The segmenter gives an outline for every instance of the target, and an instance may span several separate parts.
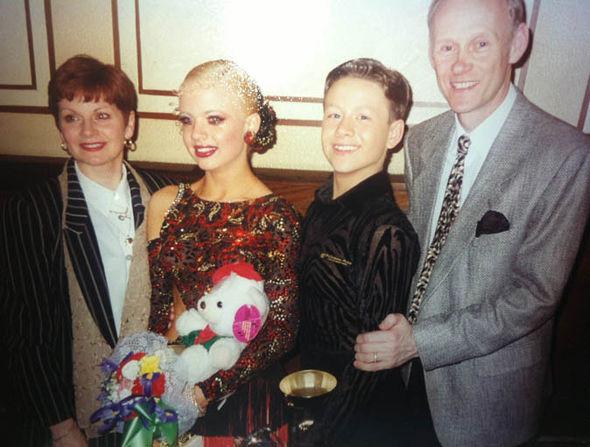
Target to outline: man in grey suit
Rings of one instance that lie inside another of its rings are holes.
[[[422,242],[421,271],[414,279],[415,290],[406,315],[389,315],[375,332],[360,335],[357,340],[355,367],[373,371],[405,365],[411,368],[410,383],[423,381],[437,439],[444,446],[512,446],[527,442],[537,434],[548,384],[550,343],[556,308],[576,254],[588,213],[590,192],[590,143],[587,137],[532,105],[511,83],[512,68],[526,52],[529,37],[522,0],[433,0],[429,11],[430,57],[441,90],[452,110],[413,127],[407,138],[405,171],[411,206],[409,216]]]

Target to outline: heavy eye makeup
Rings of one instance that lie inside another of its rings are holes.
[[[212,114],[207,116],[207,120],[209,124],[213,125],[217,125],[222,124],[225,120],[226,119],[222,116],[218,114]]]
[[[181,113],[178,114],[177,121],[182,125],[189,125],[193,123],[192,118],[190,115],[181,112]]]

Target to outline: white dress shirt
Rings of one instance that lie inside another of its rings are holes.
[[[464,203],[489,152],[492,145],[505,122],[516,98],[516,88],[511,84],[507,96],[498,108],[483,122],[470,132],[464,130],[455,113],[455,130],[449,146],[439,182],[439,186],[431,221],[430,234],[430,242],[433,239],[449,176],[457,157],[458,140],[461,135],[468,135],[471,141],[471,145],[465,159],[463,179],[459,201],[460,206]]]
[[[107,188],[95,182],[83,174],[76,163],[75,167],[77,175],[85,197],[93,227],[96,235],[107,282],[111,306],[117,331],[120,332],[122,314],[128,280],[129,269],[132,257],[132,244],[135,233],[133,211],[130,190],[127,180],[127,170],[123,164],[122,169],[122,174],[120,183],[114,191]]]

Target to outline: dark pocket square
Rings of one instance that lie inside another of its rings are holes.
[[[488,210],[483,216],[477,223],[475,236],[478,237],[483,234],[493,234],[503,232],[509,230],[510,226],[509,222],[503,214],[499,212],[491,210]]]

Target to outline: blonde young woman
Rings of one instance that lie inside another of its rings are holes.
[[[274,145],[276,137],[274,112],[263,98],[257,85],[243,70],[230,61],[218,60],[202,64],[190,70],[179,90],[178,116],[186,149],[205,175],[193,183],[165,188],[153,197],[148,214],[149,253],[153,286],[150,328],[174,340],[177,336],[173,321],[185,309],[195,307],[198,299],[212,287],[212,273],[221,266],[240,261],[251,263],[265,281],[265,291],[270,301],[270,311],[265,324],[256,338],[248,345],[235,365],[230,370],[222,371],[194,387],[194,401],[202,414],[192,432],[205,435],[208,445],[213,445],[213,437],[221,436],[216,445],[233,445],[232,437],[245,437],[263,428],[275,430],[282,426],[284,421],[282,402],[276,382],[283,375],[277,362],[293,345],[297,325],[295,264],[299,243],[299,218],[292,206],[271,191],[253,172],[250,162],[252,152],[264,152]],[[222,398],[232,395],[220,408]]]

